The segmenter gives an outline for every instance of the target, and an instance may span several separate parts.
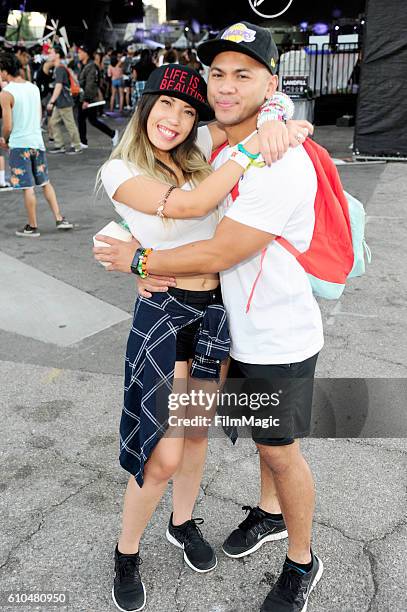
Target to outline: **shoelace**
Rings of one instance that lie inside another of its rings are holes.
[[[276,583],[275,589],[283,596],[283,599],[291,603],[300,602],[303,606],[304,602],[304,598],[303,595],[306,591],[302,583],[303,575],[294,569],[287,566],[285,566],[282,573]]]
[[[264,518],[264,517],[261,513],[258,508],[256,508],[249,506],[242,506],[242,510],[250,513],[248,515],[244,520],[239,526],[240,530],[247,531],[254,527],[260,520]]]
[[[189,520],[185,528],[184,543],[186,547],[198,542],[202,542],[204,540],[202,532],[198,526],[204,523],[204,519],[200,518],[194,518],[194,519]]]
[[[119,559],[119,566],[120,578],[121,580],[132,579],[135,577],[140,577],[139,571],[139,567],[142,563],[142,559],[139,557],[136,558],[127,556],[124,556]]]

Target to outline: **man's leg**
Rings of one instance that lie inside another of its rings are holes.
[[[87,115],[88,111],[83,109],[80,103],[79,102],[78,109],[78,126],[81,144],[87,145],[88,144],[87,137],[87,125],[86,127]]]
[[[88,119],[90,124],[112,138],[114,137],[115,133],[111,128],[97,117],[97,112],[96,108],[92,108],[87,111],[88,113]]]
[[[62,148],[64,145],[64,139],[62,129],[62,122],[61,109],[54,107],[51,116],[49,120],[54,140],[54,144],[55,148]]]
[[[37,209],[37,202],[33,186],[29,188],[23,190],[25,208],[26,208],[28,220],[28,223],[31,227],[36,228],[38,227],[37,222],[36,207]]]
[[[314,484],[310,468],[301,453],[298,439],[293,444],[281,446],[265,446],[256,444],[265,466],[269,469],[275,484],[277,494],[281,507],[288,533],[289,541],[288,555],[291,560],[301,564],[308,564],[311,560],[310,548],[311,544],[311,534],[315,500]]]
[[[80,138],[78,128],[75,121],[72,107],[67,107],[69,108],[60,109],[62,119],[65,127],[69,135],[70,139],[70,144],[72,144],[75,149],[80,149]]]
[[[260,453],[259,454],[261,484],[261,492],[259,506],[261,509],[268,513],[275,514],[281,514],[281,508],[277,493],[274,477],[272,472]]]
[[[46,199],[54,216],[56,221],[61,221],[63,218],[60,210],[55,191],[53,187],[49,181],[48,183],[42,186],[44,196]]]

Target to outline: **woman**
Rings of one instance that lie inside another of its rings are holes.
[[[112,85],[110,104],[110,111],[113,112],[115,107],[115,102],[117,93],[119,96],[119,112],[122,112],[123,108],[124,99],[123,80],[123,71],[121,63],[117,56],[112,56],[110,64],[108,68],[108,75],[111,79],[111,87]]]
[[[137,298],[134,319],[127,346],[125,376],[125,397],[120,429],[120,463],[133,477],[129,478],[124,503],[122,530],[115,553],[116,574],[112,594],[115,605],[122,610],[141,610],[145,604],[145,590],[139,574],[139,541],[170,480],[173,479],[173,509],[167,531],[167,540],[184,550],[184,559],[193,570],[201,573],[213,570],[217,563],[215,552],[199,530],[202,519],[192,519],[192,512],[199,490],[207,449],[207,422],[194,429],[183,427],[182,418],[205,414],[208,418],[214,413],[205,406],[178,407],[176,423],[170,422],[169,416],[177,402],[173,395],[201,389],[212,394],[219,388],[226,374],[229,341],[217,274],[179,278],[166,292],[154,293],[151,299]],[[155,70],[148,80],[136,112],[129,123],[119,144],[101,171],[102,182],[114,206],[136,237],[160,249],[212,237],[217,223],[216,204],[226,196],[258,153],[257,135],[252,137],[236,155],[215,173],[207,163],[213,150],[225,141],[225,135],[216,123],[197,129],[198,121],[210,118],[204,80],[192,69],[175,65],[167,65]],[[142,257],[134,265],[143,267]]]
[[[132,108],[134,110],[144,90],[147,80],[156,67],[152,59],[151,53],[149,49],[143,49],[140,56],[140,60],[132,66],[131,72],[132,80]]]

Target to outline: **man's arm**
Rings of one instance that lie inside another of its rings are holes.
[[[0,95],[0,102],[2,110],[2,136],[7,144],[12,130],[12,116],[13,96],[9,93],[3,90]]]
[[[59,82],[57,82],[54,88],[54,90],[49,102],[49,104],[54,105],[61,93],[62,92],[63,84]]]
[[[147,271],[152,274],[171,276],[179,276],[195,274],[213,273],[225,270],[254,255],[270,244],[276,235],[253,228],[225,217],[218,226],[214,237],[210,240],[201,241],[187,244],[173,249],[154,251],[149,255],[147,263]],[[131,272],[130,266],[139,243],[135,241],[131,243],[124,243],[115,239],[99,236],[100,240],[109,244],[111,248],[95,247],[93,251],[97,260],[111,263],[109,271]]]

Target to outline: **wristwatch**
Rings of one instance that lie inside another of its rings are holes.
[[[133,259],[131,265],[131,272],[136,275],[139,276],[138,265],[140,256],[142,256],[145,250],[143,247],[139,247],[136,251]]]

